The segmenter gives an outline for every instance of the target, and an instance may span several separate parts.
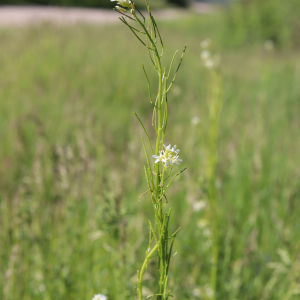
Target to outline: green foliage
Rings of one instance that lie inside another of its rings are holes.
[[[226,37],[229,43],[239,44],[255,40],[265,41],[266,40],[271,40],[278,45],[285,46],[292,46],[299,45],[300,12],[300,1],[298,0],[283,1],[279,0],[266,0],[262,1],[258,0],[247,0],[245,1],[238,1],[234,3],[229,7],[227,17],[227,32]]]
[[[144,62],[151,83],[155,77],[142,46],[136,48],[136,41],[122,25],[64,27],[46,26],[0,30],[0,130],[1,136],[0,159],[0,265],[0,298],[6,300],[65,299],[91,299],[95,293],[105,294],[112,300],[135,299],[136,271],[146,254],[140,248],[146,249],[148,242],[140,238],[148,234],[147,221],[152,215],[146,197],[138,203],[138,198],[147,188],[141,168],[146,162],[139,136],[144,134],[132,112],[137,111],[149,133],[152,125],[152,111],[149,111],[147,85],[140,62]],[[220,126],[216,189],[219,210],[218,229],[219,252],[217,282],[217,299],[265,300],[299,299],[300,208],[299,158],[300,62],[298,53],[284,49],[271,55],[262,51],[261,46],[254,45],[236,50],[223,47],[219,32],[220,17],[212,15],[158,23],[162,36],[169,49],[177,49],[188,43],[189,51],[169,95],[170,108],[168,125],[170,142],[176,140],[181,147],[181,155],[187,167],[184,180],[177,178],[169,190],[173,217],[170,222],[170,233],[183,226],[176,239],[176,263],[171,264],[169,284],[177,300],[203,299],[209,291],[207,287],[211,270],[211,233],[204,221],[207,209],[194,210],[200,200],[207,201],[207,184],[204,179],[206,162],[205,147],[208,126],[207,83],[204,69],[201,65],[199,42],[208,36],[220,46],[221,66],[224,82],[224,103]],[[155,290],[151,280],[156,276],[156,265],[149,261],[145,286],[151,291]],[[166,49],[165,58],[169,62],[174,54]],[[199,124],[192,124],[191,119],[197,115],[201,120]],[[148,136],[154,142],[154,134]]]

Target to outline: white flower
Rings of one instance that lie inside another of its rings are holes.
[[[211,44],[212,43],[211,39],[208,38],[202,41],[201,42],[200,44],[203,49],[204,49],[208,48]]]
[[[213,69],[215,64],[214,65],[214,60],[211,58],[207,59],[204,63],[205,67],[208,69]]]
[[[174,147],[170,149],[170,151],[176,153],[177,155],[180,151],[178,148],[176,151],[176,145],[174,145]]]
[[[215,57],[210,57],[206,60],[204,62],[205,67],[210,70],[212,69],[216,69],[219,66],[220,62],[220,56],[218,55],[213,56]]]
[[[165,151],[168,155],[170,153],[168,152],[173,152],[177,154],[178,153],[181,151],[178,149],[176,151],[176,145],[173,146],[175,147],[171,147],[171,145],[166,146],[164,145],[163,145],[165,149]]]
[[[205,288],[206,295],[210,298],[214,295],[214,292],[210,285],[205,285],[204,289]]]
[[[91,299],[94,300],[107,300],[107,297],[105,295],[101,294],[96,294],[98,295],[93,295],[95,296]]]
[[[197,286],[193,289],[192,294],[194,297],[201,297],[202,294],[201,289],[199,286]]]
[[[193,205],[193,210],[197,212],[201,211],[202,210],[206,207],[206,202],[203,200],[199,200],[201,201],[194,202]]]
[[[153,155],[153,157],[155,160],[155,164],[159,162],[163,162],[164,163],[166,168],[169,166],[174,164],[178,164],[179,165],[182,161],[179,157],[178,153],[181,151],[175,147],[177,146],[175,144],[173,148],[171,145],[165,146],[167,145],[163,145],[165,149],[166,150],[159,151],[159,155]]]
[[[42,285],[39,285],[39,290],[40,292],[44,292],[46,290],[46,286],[44,284],[40,284]]]
[[[175,164],[179,165],[181,161],[182,163],[182,160],[178,157],[180,156],[177,155],[173,157],[171,157],[171,164]]]
[[[165,163],[166,161],[165,153],[164,151],[160,151],[159,154],[159,156],[155,155],[152,156],[157,160],[155,160],[155,164],[159,162],[160,161]]]
[[[117,1],[120,5],[126,8],[131,8],[131,6],[132,2],[129,0],[111,0],[111,2]]]
[[[171,145],[165,146],[167,145],[163,145],[166,151],[170,151],[171,147]]]
[[[196,125],[200,123],[201,119],[199,117],[195,116],[191,118],[191,123],[194,125]]]
[[[201,46],[203,49],[200,55],[205,67],[210,70],[215,69],[219,66],[220,62],[220,55],[212,55],[212,53],[207,49],[209,48],[211,44],[211,40],[209,39],[207,39],[201,42]]]
[[[210,51],[208,50],[203,50],[201,53],[201,59],[204,61],[208,60],[211,56]]]

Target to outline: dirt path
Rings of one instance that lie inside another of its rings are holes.
[[[77,23],[93,23],[97,24],[110,23],[118,21],[118,14],[112,10],[98,9],[70,8],[52,7],[32,6],[28,7],[22,6],[0,6],[0,26],[20,26],[43,22],[47,22],[59,24],[69,24],[71,25]],[[178,9],[167,9],[155,12],[155,16],[159,18],[172,19],[187,15],[189,11]],[[210,12],[211,8],[209,5],[202,3],[197,3],[192,9],[200,13],[206,13]]]

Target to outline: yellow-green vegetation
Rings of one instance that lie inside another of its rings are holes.
[[[6,300],[20,300],[51,299],[55,300],[90,299],[97,293],[107,295],[109,300],[134,299],[137,272],[144,257],[148,242],[144,237],[148,235],[148,219],[153,220],[149,198],[138,199],[147,189],[142,168],[146,163],[140,139],[143,131],[132,112],[137,111],[152,139],[152,111],[149,107],[147,86],[140,63],[145,63],[150,82],[155,82],[155,74],[151,69],[146,52],[122,24],[106,26],[59,27],[47,25],[27,28],[1,29],[0,34],[0,162],[0,298]],[[188,169],[174,181],[167,195],[173,209],[169,232],[174,232],[180,225],[183,229],[177,236],[174,248],[178,253],[170,269],[169,285],[176,300],[205,299],[210,297],[212,233],[207,220],[208,185],[206,181],[207,147],[209,140],[209,91],[207,74],[200,60],[200,41],[210,36],[221,55],[220,69],[223,77],[224,95],[218,142],[218,162],[215,172],[215,199],[218,210],[217,226],[218,252],[216,282],[216,299],[243,300],[255,299],[290,300],[299,299],[300,245],[300,180],[300,143],[299,139],[300,117],[300,58],[296,51],[283,49],[270,51],[258,43],[236,48],[225,47],[220,15],[192,16],[183,19],[158,23],[166,47],[164,58],[167,63],[171,60],[174,50],[188,44],[187,54],[169,96],[168,144],[174,141],[180,146],[182,158]],[[144,291],[151,295],[157,282],[156,266],[150,260],[144,278]],[[153,94],[158,90],[153,85]]]

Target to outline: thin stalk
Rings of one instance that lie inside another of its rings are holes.
[[[152,250],[149,253],[146,257],[143,264],[140,272],[139,275],[138,288],[137,286],[138,291],[138,295],[140,300],[142,300],[143,299],[142,294],[142,287],[143,277],[145,272],[147,268],[148,262],[149,260],[158,248],[159,246],[157,243]]]
[[[155,152],[158,157],[159,153],[159,149],[161,140],[162,124],[161,102],[162,96],[162,71],[161,64],[159,56],[157,56],[157,59],[159,63],[158,65],[159,75],[159,83],[158,92],[157,111],[157,133],[156,146],[156,150]],[[159,186],[160,182],[159,181],[159,164],[156,164],[155,168],[156,176],[156,190],[157,200],[159,197],[160,188]]]
[[[221,76],[217,70],[212,70],[210,73],[210,77],[209,122],[208,145],[208,157],[207,174],[209,201],[209,219],[211,224],[213,244],[212,245],[212,265],[210,283],[213,293],[210,299],[215,300],[216,298],[217,280],[218,264],[219,248],[218,241],[219,237],[218,228],[218,216],[217,193],[215,183],[217,178],[216,171],[218,156],[217,144],[219,127],[220,117],[222,106],[223,97],[222,94],[222,80]]]
[[[169,178],[172,168],[171,166],[169,175],[163,163],[155,163],[153,169],[150,163],[148,154],[143,140],[142,140],[148,165],[145,169],[145,174],[149,190],[140,197],[150,192],[155,216],[155,226],[153,227],[149,220],[150,225],[149,248],[154,241],[157,241],[154,247],[146,256],[141,269],[138,274],[137,287],[136,289],[139,300],[143,300],[142,295],[143,278],[149,260],[156,251],[158,252],[159,292],[150,296],[156,296],[158,300],[167,300],[171,295],[167,291],[169,266],[174,240],[178,230],[170,238],[172,241],[169,249],[168,227],[169,223],[171,208],[168,213],[163,213],[163,208],[168,202],[164,187],[165,181]],[[153,104],[150,83],[144,67],[143,69],[148,85],[148,89],[150,102],[153,106],[152,126],[154,127],[156,134],[156,142],[155,149],[152,149],[149,136],[139,117],[135,114],[145,133],[151,148],[152,155],[158,156],[164,140],[168,117],[168,112],[167,93],[175,79],[181,63],[183,55],[182,56],[172,81],[167,89],[167,84],[174,57],[169,70],[168,77],[166,77],[166,70],[162,68],[161,57],[164,51],[164,45],[159,30],[150,10],[147,0],[145,0],[149,16],[149,22],[147,23],[145,18],[141,12],[137,9],[142,18],[141,20],[135,12],[135,6],[133,2],[131,8],[132,18],[140,25],[141,30],[129,25],[124,16],[133,19],[125,14],[120,18],[123,23],[129,27],[129,28],[138,39],[147,49],[152,63],[158,74],[158,89],[157,96]],[[160,41],[162,49],[162,53],[158,54],[158,45]],[[138,34],[145,34],[143,41]],[[181,171],[169,182],[168,187],[175,177],[184,171]]]

